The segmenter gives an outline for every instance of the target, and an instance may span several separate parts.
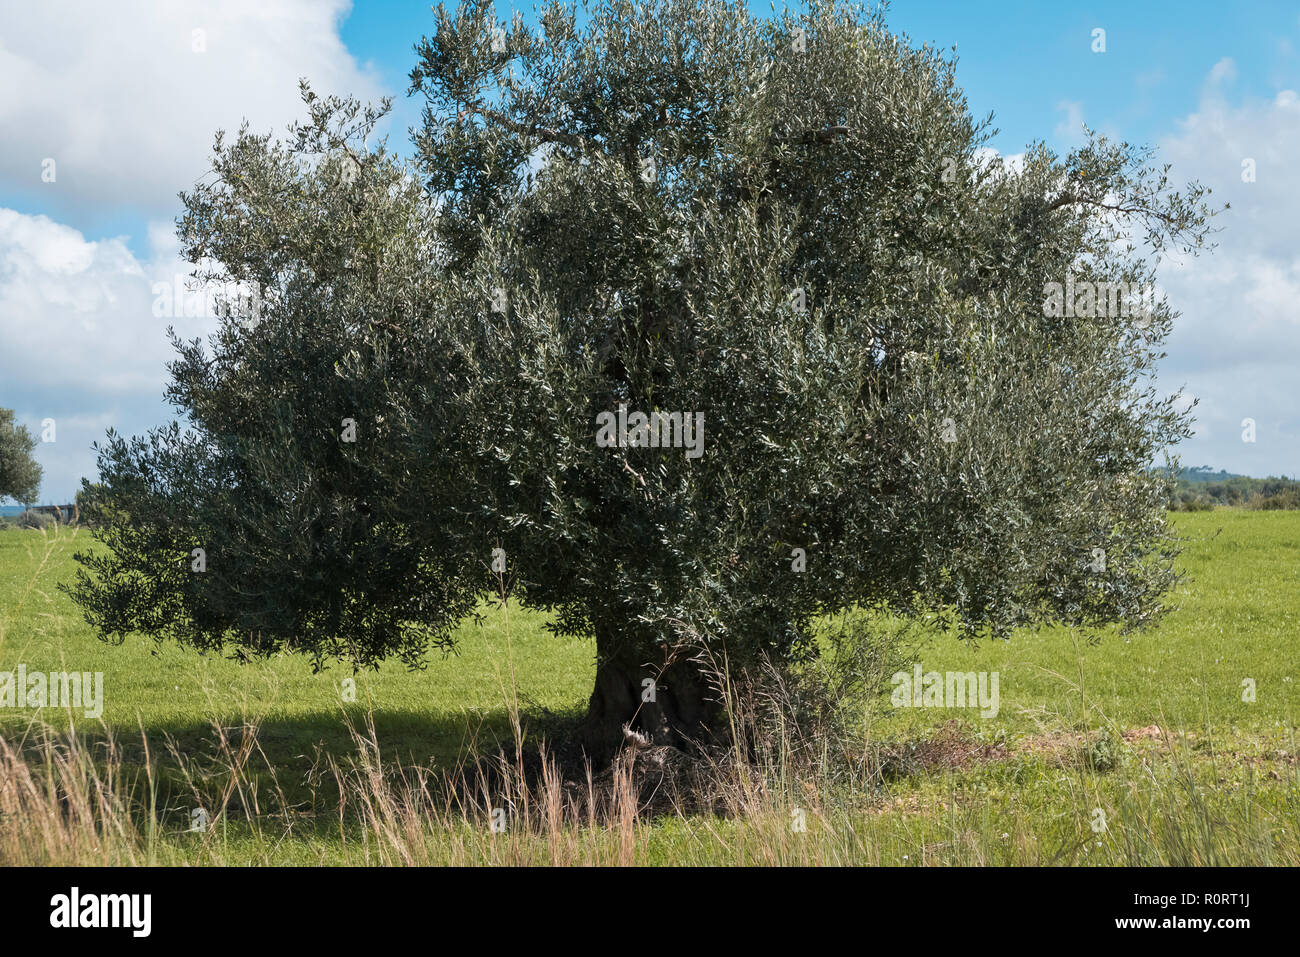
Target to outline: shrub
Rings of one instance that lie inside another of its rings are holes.
[[[1300,496],[1294,491],[1283,491],[1259,498],[1252,502],[1251,507],[1258,510],[1292,510],[1300,508]]]
[[[1119,766],[1123,759],[1123,744],[1119,737],[1110,729],[1105,729],[1087,742],[1082,751],[1083,762],[1087,769],[1097,773],[1108,773]]]
[[[55,519],[48,513],[27,510],[17,516],[12,520],[15,527],[27,529],[46,529],[55,523]]]

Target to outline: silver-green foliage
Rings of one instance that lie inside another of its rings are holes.
[[[506,585],[525,602],[554,612],[557,631],[603,635],[602,656],[647,663],[704,642],[734,662],[807,653],[817,616],[855,606],[947,614],[969,634],[1046,621],[1140,625],[1154,618],[1173,577],[1163,481],[1148,468],[1189,429],[1189,415],[1150,378],[1174,315],[1163,302],[1149,315],[1048,316],[1045,286],[1067,280],[1150,284],[1162,250],[1202,246],[1210,217],[1199,185],[1175,192],[1146,150],[1097,138],[1064,158],[1033,143],[1016,169],[984,153],[990,121],[973,119],[954,80],[952,59],[887,32],[882,15],[835,2],[765,20],[722,0],[604,0],[589,7],[547,6],[537,27],[497,23],[482,0],[436,13],[436,31],[418,45],[411,89],[428,102],[410,165],[370,141],[380,110],[305,92],[309,118],[284,142],[245,131],[216,147],[212,174],[187,195],[181,233],[196,268],[258,289],[258,322],[235,302],[213,342],[180,343],[169,394],[186,423],[104,444],[94,499],[108,551],[86,554],[74,595],[106,634],[140,630],[210,649],[230,643],[261,654],[287,646],[368,666],[393,653],[414,663],[468,613],[491,580],[492,549],[504,549]],[[704,414],[704,456],[692,460],[679,448],[604,448],[595,443],[597,415],[619,408]]]
[[[37,442],[26,427],[17,425],[13,410],[0,408],[0,501],[9,498],[24,504],[35,502],[38,494],[43,470],[33,455]]]

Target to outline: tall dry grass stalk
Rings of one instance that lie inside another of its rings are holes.
[[[141,831],[131,810],[135,795],[153,793],[152,781],[146,776],[142,789],[124,766],[120,751],[112,738],[103,744],[102,753],[95,757],[76,734],[60,735],[47,727],[32,727],[31,734],[14,740],[0,735],[0,865],[116,865],[148,863],[149,836]]]

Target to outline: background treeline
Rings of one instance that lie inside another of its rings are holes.
[[[1287,510],[1300,509],[1300,480],[1283,477],[1254,478],[1221,471],[1211,471],[1208,465],[1179,469],[1175,476],[1175,485],[1167,507],[1174,511],[1203,511],[1218,507],[1232,507],[1256,510]],[[84,493],[78,492],[75,505],[63,506],[57,511],[50,505],[11,514],[0,513],[0,528],[46,528],[57,523],[87,524],[84,515],[79,514]]]
[[[1254,478],[1220,471],[1214,472],[1206,466],[1180,469],[1175,476],[1175,485],[1169,506],[1174,511],[1202,511],[1218,506],[1225,506],[1259,510],[1300,509],[1300,481],[1285,477]]]

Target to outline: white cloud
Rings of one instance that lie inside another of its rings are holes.
[[[1086,135],[1084,131],[1084,120],[1082,104],[1075,101],[1062,101],[1057,104],[1057,111],[1066,114],[1054,129],[1055,138],[1069,146],[1075,146],[1086,142]]]
[[[165,333],[170,324],[186,339],[211,333],[216,323],[204,316],[155,317],[153,285],[187,273],[160,223],[149,231],[163,242],[146,261],[137,260],[121,238],[94,241],[48,218],[0,210],[0,405],[15,408],[20,422],[39,435],[43,419],[55,420],[56,442],[38,445],[37,458],[47,470],[42,497],[66,498],[75,491],[77,477],[95,475],[91,443],[102,438],[107,426],[129,433],[141,432],[163,420],[162,395],[168,361],[175,357]]]
[[[982,167],[995,162],[1000,164],[1009,172],[1017,174],[1023,172],[1025,156],[1024,152],[1004,155],[994,148],[990,147],[980,147],[974,153],[977,164]]]
[[[159,3],[147,0],[94,4],[44,0],[29,4],[6,4],[0,43],[0,185],[43,191],[53,213],[87,205],[117,204],[148,216],[173,215],[177,191],[192,184],[205,171],[215,130],[235,130],[246,116],[255,130],[277,130],[301,114],[297,82],[304,76],[320,91],[349,93],[373,101],[382,94],[375,79],[358,67],[338,36],[338,23],[351,5],[345,0],[233,0]],[[55,160],[56,182],[42,182],[42,161]],[[201,30],[204,52],[195,52],[195,30]]]
[[[1232,57],[1225,57],[1216,62],[1207,77],[1206,84],[1207,90],[1212,91],[1220,87],[1231,84],[1238,77],[1235,62]]]
[[[38,446],[36,455],[47,471],[41,498],[63,500],[75,492],[80,477],[96,474],[90,445],[110,426],[135,435],[172,417],[162,402],[167,362],[174,358],[165,330],[170,323],[187,340],[212,331],[209,319],[155,317],[153,285],[187,275],[170,220],[181,212],[176,194],[207,172],[215,130],[236,130],[246,117],[254,130],[278,133],[303,114],[297,80],[305,76],[319,93],[340,92],[374,102],[383,94],[376,79],[359,67],[340,39],[338,27],[350,4],[345,0],[221,0],[160,3],[144,0],[97,4],[47,0],[31,4],[6,4],[0,38],[0,189],[32,200],[47,215],[29,215],[0,207],[0,402],[39,435],[42,419],[55,419],[58,440]],[[114,219],[143,224],[143,237],[94,238],[64,223]],[[42,182],[42,161],[55,160],[55,182]],[[203,52],[194,50],[200,29]]]
[[[151,283],[185,268],[178,262],[139,262],[120,238],[90,242],[79,232],[42,216],[30,216],[0,208],[0,322],[5,348],[0,354],[0,380],[7,388],[56,388],[71,382],[108,393],[149,389],[157,393],[166,373],[162,365],[171,352],[165,338],[166,320],[153,317]]]
[[[1218,218],[1218,249],[1195,258],[1177,257],[1164,266],[1160,277],[1174,307],[1183,313],[1170,339],[1160,381],[1171,389],[1183,383],[1198,397],[1198,434],[1179,449],[1184,461],[1253,474],[1300,474],[1300,301],[1300,250],[1295,240],[1300,214],[1300,191],[1295,190],[1294,157],[1300,154],[1300,107],[1294,90],[1280,90],[1270,99],[1229,100],[1228,90],[1236,72],[1231,60],[1224,59],[1210,71],[1197,111],[1181,122],[1178,130],[1160,143],[1159,159],[1172,163],[1172,181],[1197,179],[1213,190],[1213,202],[1232,206]],[[1242,419],[1257,421],[1256,443],[1241,442]],[[1244,175],[1252,166],[1244,161],[1253,160],[1254,182]]]

